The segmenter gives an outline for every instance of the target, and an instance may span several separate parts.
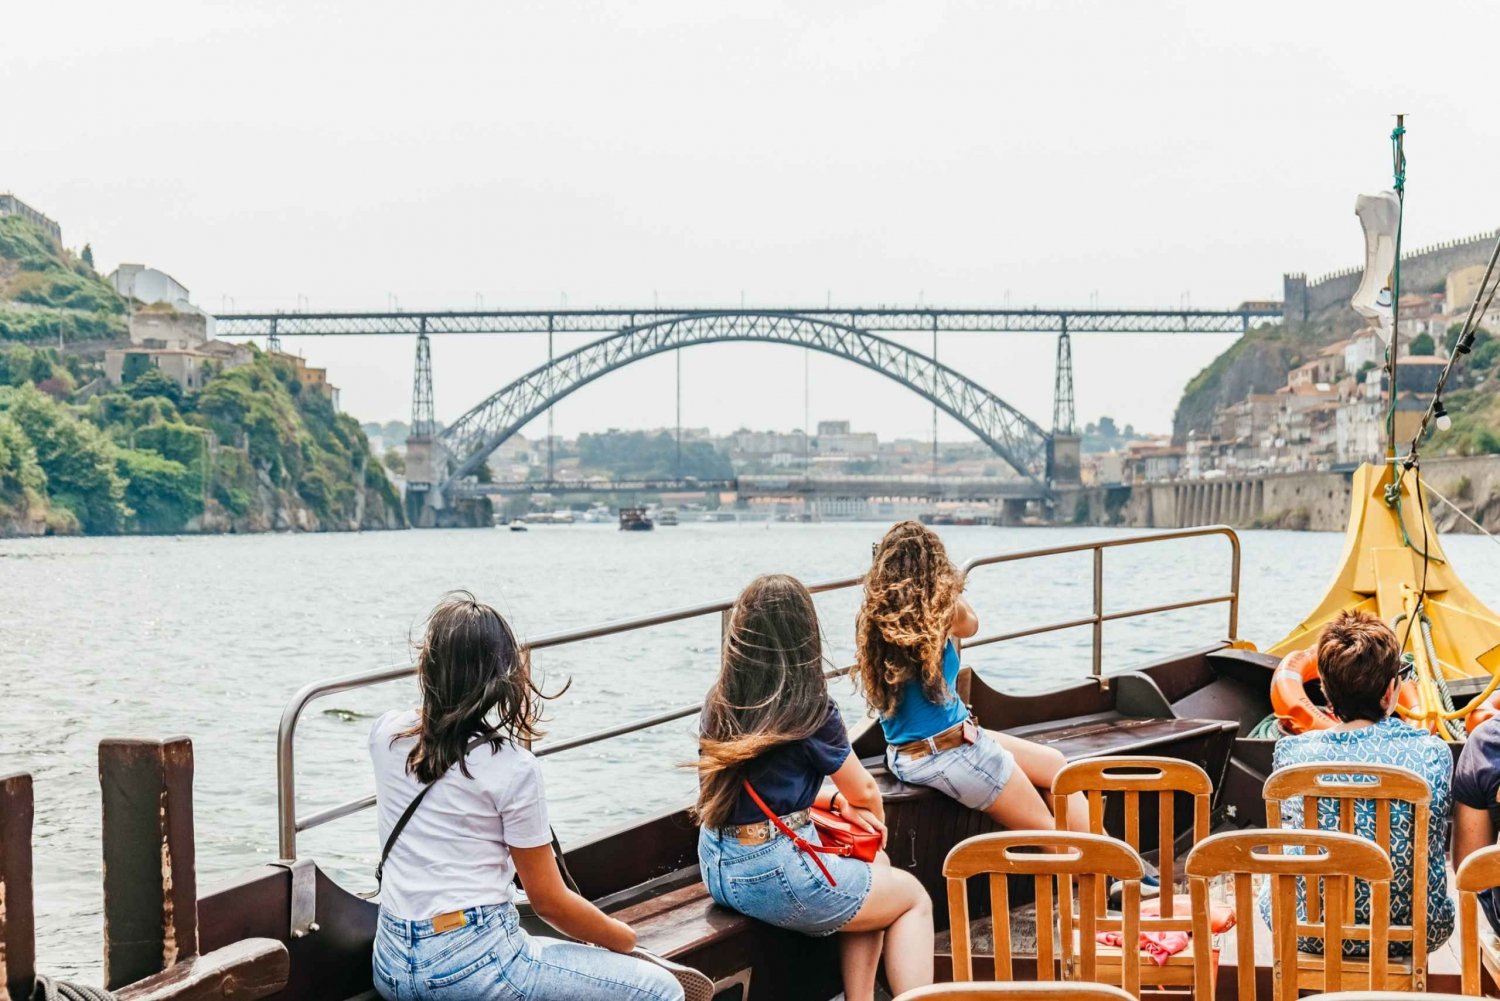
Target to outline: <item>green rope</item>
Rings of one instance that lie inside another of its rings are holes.
[[[1273,714],[1268,716],[1253,727],[1247,736],[1247,739],[1268,739],[1275,740],[1280,738],[1284,733],[1276,716]]]

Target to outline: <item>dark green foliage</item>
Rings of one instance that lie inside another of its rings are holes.
[[[180,531],[188,520],[203,511],[203,481],[198,473],[184,464],[148,450],[124,449],[117,452],[117,472],[125,482],[125,501],[132,510],[131,524],[136,530],[155,533]]]
[[[80,255],[81,261],[88,269],[93,270],[95,265],[91,244],[86,243],[83,248]]]
[[[29,439],[15,421],[5,414],[0,414],[0,517],[23,515],[41,504],[45,495],[47,481]]]
[[[142,353],[131,353],[125,355],[122,360],[121,382],[128,386],[132,384],[147,372],[153,370],[150,357]]]
[[[1435,340],[1428,334],[1424,332],[1416,336],[1410,343],[1410,353],[1415,356],[1434,356],[1436,349]]]
[[[678,475],[677,446],[674,435],[664,432],[652,436],[640,431],[630,432],[610,431],[602,434],[581,434],[578,440],[579,464],[586,469],[600,471],[617,478],[671,478]],[[702,479],[727,479],[733,476],[732,467],[727,458],[710,444],[703,442],[682,442],[680,476]]]
[[[86,259],[75,258],[54,243],[49,236],[18,215],[0,218],[0,266],[7,262],[12,266],[0,268],[0,311],[0,340],[51,343],[115,338],[124,334],[126,305],[123,299],[93,271],[91,247]],[[27,304],[28,308],[6,308],[6,301]]]
[[[116,472],[115,448],[99,429],[73,415],[69,410],[31,386],[0,391],[0,411],[8,415],[32,443],[39,466],[46,474],[49,495],[54,505],[65,508],[75,516],[84,531],[109,533],[121,529],[129,512],[124,500],[125,484]]]
[[[175,406],[181,404],[183,397],[182,390],[177,381],[149,364],[147,370],[134,379],[126,379],[129,395],[138,400],[154,397],[161,397],[171,401]],[[140,355],[126,355],[127,360],[145,357]]]

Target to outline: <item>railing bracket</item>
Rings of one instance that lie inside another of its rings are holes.
[[[289,936],[294,939],[299,939],[320,930],[316,918],[316,866],[311,858],[279,860],[273,864],[289,869],[291,880],[289,923]]]

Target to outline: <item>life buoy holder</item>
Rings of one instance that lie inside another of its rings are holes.
[[[1312,701],[1306,690],[1307,683],[1319,679],[1315,646],[1289,653],[1278,665],[1272,675],[1270,695],[1274,713],[1286,732],[1295,733],[1331,729],[1341,722],[1328,710]],[[1417,685],[1411,681],[1403,681],[1397,688],[1397,704],[1415,712],[1419,705]],[[1500,692],[1492,699],[1496,704],[1490,715],[1500,714]],[[1474,716],[1477,710],[1470,717],[1472,730]]]

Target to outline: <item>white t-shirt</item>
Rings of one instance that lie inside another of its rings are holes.
[[[391,852],[384,869],[380,906],[397,919],[419,920],[470,907],[506,903],[512,899],[514,870],[509,848],[535,848],[552,842],[539,762],[530,752],[506,741],[497,753],[484,743],[465,758],[472,778],[467,778],[457,765],[438,779],[417,808]],[[392,739],[418,721],[416,710],[391,711],[374,722],[369,737],[376,784],[380,847],[423,784],[405,768],[415,738]]]

